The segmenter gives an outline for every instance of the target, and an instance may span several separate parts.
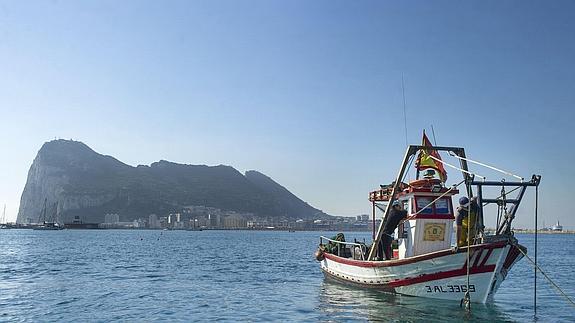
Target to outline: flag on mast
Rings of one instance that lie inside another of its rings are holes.
[[[431,168],[437,171],[442,181],[445,182],[447,178],[447,173],[441,161],[442,160],[437,150],[431,149],[421,149],[418,156],[417,160],[415,162],[415,166],[418,171]],[[432,148],[433,146],[426,135],[424,129],[423,133],[422,146]],[[438,160],[436,160],[430,157],[432,156]]]

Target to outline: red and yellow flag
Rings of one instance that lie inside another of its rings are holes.
[[[447,178],[447,172],[446,172],[442,162],[439,162],[442,160],[439,154],[436,150],[430,149],[421,149],[419,153],[418,157],[415,163],[415,167],[420,170],[431,168],[435,170],[439,173],[440,178],[444,183]],[[424,130],[423,135],[422,146],[433,148],[431,143],[426,135]],[[438,160],[436,160],[430,157],[432,156]]]

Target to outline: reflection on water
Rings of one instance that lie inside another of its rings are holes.
[[[364,320],[374,321],[429,322],[439,321],[444,322],[458,322],[464,320],[468,321],[485,320],[493,322],[512,321],[510,317],[506,316],[496,305],[490,305],[472,304],[472,311],[469,315],[464,309],[454,302],[406,296],[397,294],[393,294],[375,290],[369,290],[343,284],[326,278],[322,284],[319,297],[319,310],[333,321]]]
[[[496,294],[494,303],[485,305],[472,304],[472,313],[468,318],[458,303],[390,294],[382,292],[365,290],[324,279],[320,288],[319,298],[320,308],[323,313],[332,313],[336,317],[341,316],[343,321],[353,315],[356,319],[363,318],[375,321],[489,321],[494,322],[507,321],[530,322],[536,321],[551,322],[575,322],[575,310],[545,280],[542,276],[538,275],[537,301],[538,307],[536,319],[533,315],[533,266],[524,258],[514,266]],[[539,235],[539,263],[550,276],[571,298],[575,300],[575,287],[572,269],[575,263],[575,234],[562,234],[558,235]],[[532,234],[517,234],[520,243],[528,248],[528,253],[533,256],[534,239]],[[353,233],[349,236],[369,239],[369,234],[362,235]]]

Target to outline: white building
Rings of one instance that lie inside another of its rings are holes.
[[[105,223],[109,223],[114,224],[120,222],[119,217],[119,215],[114,213],[115,214],[106,214],[105,217]]]
[[[220,214],[209,214],[208,217],[210,224],[211,227],[220,227],[221,223],[221,219]]]
[[[157,216],[158,215],[152,214],[149,215],[148,224],[148,228],[155,229],[159,228],[161,227],[160,222]]]

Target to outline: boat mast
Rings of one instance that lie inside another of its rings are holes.
[[[54,211],[55,217],[54,222],[57,223],[59,223],[59,201],[57,201],[56,204],[55,213]]]
[[[402,87],[403,107],[404,122],[405,134],[405,141],[407,147],[408,145],[408,131],[407,126],[406,107],[405,87],[404,80],[404,75],[402,72]]]
[[[6,205],[5,203],[3,209],[2,218],[0,220],[0,224],[5,224],[6,222],[5,217]]]
[[[46,220],[46,212],[47,202],[47,198],[45,198],[44,204],[39,217],[38,223],[42,222],[41,221],[45,222]]]

